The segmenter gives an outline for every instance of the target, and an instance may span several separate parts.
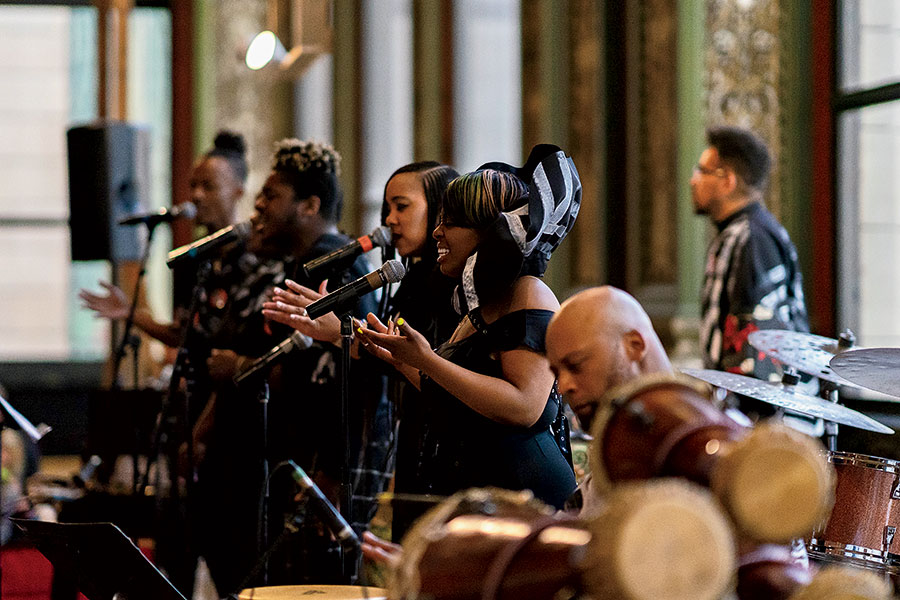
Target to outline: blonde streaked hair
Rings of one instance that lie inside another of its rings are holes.
[[[485,228],[494,223],[501,213],[511,210],[526,203],[529,195],[529,188],[521,179],[510,173],[489,169],[484,169],[462,175],[450,182],[442,201],[440,220],[447,225],[480,229]]]

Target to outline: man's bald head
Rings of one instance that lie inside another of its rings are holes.
[[[559,381],[559,389],[585,426],[589,426],[601,397],[611,388],[648,373],[671,371],[671,365],[647,314],[633,297],[621,290],[608,285],[583,291],[564,302],[548,327],[546,339],[547,357]]]

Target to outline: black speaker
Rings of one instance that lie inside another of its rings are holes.
[[[141,211],[145,203],[149,157],[146,132],[129,123],[112,121],[104,121],[70,128],[67,132],[70,214],[71,248],[73,260],[110,260],[114,261],[139,260],[144,237],[140,227],[118,226],[118,221],[131,214]]]

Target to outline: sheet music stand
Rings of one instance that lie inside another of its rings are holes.
[[[112,523],[59,523],[14,519],[14,523],[24,531],[27,537],[52,564],[55,570],[77,581],[80,592],[91,600],[187,600],[142,553],[122,531]]]

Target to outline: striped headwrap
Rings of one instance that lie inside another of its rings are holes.
[[[484,164],[479,170],[491,169],[511,173],[528,184],[529,192],[527,200],[524,204],[499,215],[475,253],[467,259],[462,278],[461,292],[468,311],[478,308],[481,303],[479,296],[488,297],[505,289],[520,275],[542,276],[551,255],[572,228],[580,208],[582,188],[578,173],[572,160],[558,146],[542,144],[533,148],[525,165],[519,168],[497,162]],[[491,258],[478,261],[479,255]]]

